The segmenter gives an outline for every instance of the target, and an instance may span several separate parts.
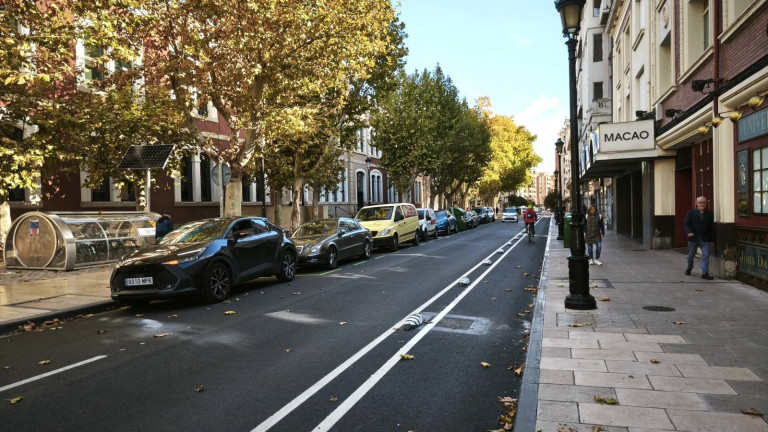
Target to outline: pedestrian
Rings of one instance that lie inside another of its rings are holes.
[[[692,270],[694,257],[698,248],[701,248],[701,279],[713,280],[715,278],[709,274],[709,261],[710,243],[713,238],[714,215],[707,207],[708,201],[706,197],[702,196],[696,198],[696,208],[689,210],[684,219],[683,226],[687,234],[688,246],[686,275],[690,275]]]
[[[600,214],[598,213],[595,205],[590,205],[586,213],[585,222],[585,241],[586,242],[590,265],[603,265],[599,259],[601,254],[602,237],[605,235],[605,230],[603,220]],[[594,247],[594,260],[593,257],[593,245]]]
[[[155,238],[158,239],[164,236],[169,232],[173,230],[172,212],[166,210],[156,223],[155,231]]]

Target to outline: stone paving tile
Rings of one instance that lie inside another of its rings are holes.
[[[573,371],[563,370],[541,369],[539,376],[539,383],[544,384],[557,384],[574,385]]]
[[[567,329],[565,329],[554,327],[545,327],[543,333],[545,338],[556,339],[569,339],[569,334]]]
[[[664,409],[619,406],[615,406],[598,404],[585,404],[579,404],[579,415],[582,423],[589,423],[610,425],[615,426],[640,427],[662,429],[672,429],[673,426]]]
[[[674,410],[668,410],[669,417],[677,430],[701,432],[723,432],[727,431],[750,432],[768,432],[768,423],[760,417],[746,415],[742,414],[718,413],[686,411]]]
[[[650,342],[666,344],[683,344],[687,341],[682,337],[678,335],[645,334],[626,334],[626,340],[632,342]]]
[[[582,340],[560,339],[556,339],[545,337],[542,340],[542,347],[552,347],[575,348],[600,348],[598,342],[593,340]]]
[[[537,421],[536,423],[535,430],[545,432],[556,432],[564,429],[567,430],[573,430],[579,432],[595,432],[593,427],[598,425],[573,423],[567,422],[545,421]],[[624,427],[605,426],[599,425],[603,428],[599,432],[631,432],[631,429]],[[641,432],[665,432],[658,430],[647,430]]]
[[[569,338],[572,339],[597,340],[603,340],[626,341],[626,339],[623,333],[614,333],[599,331],[601,332],[592,332],[574,331],[570,330],[569,333]]]
[[[568,422],[579,422],[579,416],[577,404],[573,403],[552,401],[545,401],[539,400],[537,411],[537,419],[544,420],[548,420]]]
[[[595,359],[612,360],[618,360],[635,361],[636,358],[632,350],[604,349],[589,349],[573,348],[571,354],[571,358]]]
[[[622,350],[652,352],[663,352],[663,350],[658,343],[648,342],[633,342],[609,341],[600,340],[599,343],[601,349],[609,349]]]
[[[677,365],[678,368],[684,377],[693,378],[703,378],[729,380],[756,381],[763,381],[750,370],[746,368],[734,367],[720,367],[706,366],[684,365]]]
[[[711,345],[694,345],[685,344],[681,345],[665,345],[663,348],[666,353],[691,354],[696,354],[703,358],[706,362],[708,364],[712,366],[731,366],[736,364],[736,357],[723,346]]]
[[[681,377],[682,375],[676,366],[671,363],[658,363],[630,361],[623,361],[607,360],[606,365],[609,373],[620,373],[636,375],[678,376],[676,377]]]
[[[576,371],[587,371],[606,372],[607,369],[603,360],[579,359],[549,358],[542,358],[540,364],[541,369],[569,370]]]
[[[654,390],[668,391],[689,392],[709,394],[730,394],[735,395],[736,393],[730,385],[726,381],[713,379],[687,378],[676,377],[648,376]],[[578,380],[575,381],[578,385]]]
[[[636,356],[639,362],[649,362],[651,358],[663,362],[667,362],[677,364],[707,365],[707,363],[701,356],[694,354],[681,354],[667,353],[645,352],[635,352]]]
[[[595,403],[594,397],[597,395],[604,398],[616,398],[616,394],[615,389],[603,387],[575,386],[571,385],[540,384],[539,389],[539,400],[546,400],[568,402]]]
[[[604,387],[625,388],[648,389],[652,389],[651,385],[645,375],[636,375],[616,373],[605,373],[585,371],[574,371],[574,379],[575,385]]]
[[[698,395],[693,393],[671,392],[655,391],[651,390],[623,389],[615,389],[618,401],[621,406],[632,406],[654,408],[693,410],[706,411],[707,406]]]
[[[547,357],[564,358],[571,358],[571,349],[567,348],[561,348],[550,347],[546,348],[541,348],[541,358]]]

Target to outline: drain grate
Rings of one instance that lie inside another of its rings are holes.
[[[472,325],[475,321],[471,319],[455,318],[449,317],[444,317],[435,325],[437,326],[457,330],[469,330]]]
[[[642,309],[650,311],[663,312],[667,312],[676,311],[676,309],[672,307],[660,306],[646,306],[642,307]]]

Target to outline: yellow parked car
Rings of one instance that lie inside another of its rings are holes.
[[[398,249],[400,243],[411,241],[414,246],[419,246],[419,220],[415,206],[408,203],[391,203],[389,204],[373,205],[364,207],[358,212],[355,218],[361,225],[371,231],[375,248],[384,247],[394,251]]]

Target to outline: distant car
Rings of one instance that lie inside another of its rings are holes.
[[[371,255],[373,241],[370,231],[351,218],[328,218],[308,221],[300,225],[291,238],[297,247],[299,265],[322,265],[331,269],[336,268],[339,262],[346,259],[357,257],[368,259]]]
[[[458,232],[457,220],[453,214],[446,210],[440,210],[435,212],[437,220],[437,227],[438,231],[448,236],[451,232]]]
[[[438,238],[437,220],[434,209],[429,208],[418,208],[417,212],[419,220],[420,232],[420,239],[426,241],[430,237]]]
[[[471,229],[475,228],[480,225],[480,222],[479,217],[475,211],[469,210],[471,211],[466,211],[465,216],[465,221],[467,229]]]
[[[486,211],[489,222],[495,222],[496,220],[495,212],[493,208],[491,207],[486,207]]]
[[[479,223],[482,224],[490,222],[490,220],[486,207],[475,207],[471,209],[477,214],[477,215],[479,219]]]
[[[264,276],[276,276],[279,281],[286,282],[293,280],[296,272],[297,254],[294,244],[286,235],[283,229],[269,222],[266,218],[252,217],[229,217],[204,219],[187,223],[171,231],[152,245],[138,249],[120,260],[115,267],[110,278],[111,298],[121,303],[132,304],[147,303],[152,300],[172,298],[182,296],[198,296],[209,302],[221,302],[229,296],[233,287],[239,283]]]
[[[513,222],[517,223],[518,221],[518,213],[517,208],[512,207],[510,208],[505,208],[502,213],[502,220],[501,218],[502,223],[509,221],[509,222]]]
[[[366,206],[359,210],[355,218],[362,226],[370,230],[373,237],[374,248],[385,247],[392,251],[397,251],[400,243],[410,241],[414,246],[418,246],[420,241],[419,230],[419,221],[415,206],[409,203],[392,203],[386,204]]]

